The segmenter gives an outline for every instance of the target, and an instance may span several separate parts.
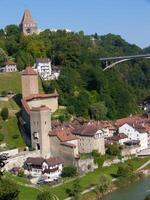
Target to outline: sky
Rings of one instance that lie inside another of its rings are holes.
[[[124,39],[130,43],[135,44],[143,48],[144,47],[150,46],[150,0],[0,0],[0,28],[4,28],[6,25],[13,24],[19,24],[21,20],[23,13],[25,9],[29,9],[32,13],[33,19],[37,22],[40,29],[50,28],[51,29],[70,29],[77,32],[83,30],[86,34],[90,34],[97,33],[100,35],[111,33],[121,35]]]

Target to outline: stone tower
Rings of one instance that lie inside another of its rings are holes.
[[[20,24],[20,28],[22,32],[26,35],[32,35],[33,33],[37,33],[38,28],[37,27],[37,23],[35,22],[34,21],[32,18],[31,14],[29,10],[25,10]]]
[[[30,117],[31,135],[31,141],[32,147],[36,149],[40,149],[41,156],[45,158],[51,156],[50,153],[50,140],[49,133],[51,129],[51,112],[49,108],[45,106],[40,106],[42,107],[33,107],[30,111]]]
[[[38,80],[38,74],[31,68],[33,67],[28,67],[23,71],[22,75],[21,80],[22,78],[22,96],[23,98],[28,97],[32,95],[37,94],[39,93]]]

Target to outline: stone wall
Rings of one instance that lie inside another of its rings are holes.
[[[66,165],[73,165],[75,161],[74,158],[74,149],[63,145],[60,145],[60,142],[58,138],[54,136],[51,136],[50,139],[50,147],[52,156],[58,157],[56,156],[62,157]]]
[[[56,111],[58,108],[58,97],[48,97],[50,98],[45,98],[41,99],[43,98],[39,99],[36,99],[28,101],[28,104],[31,110],[32,107],[39,107],[43,105],[44,105],[49,108],[50,108],[52,113]]]
[[[82,174],[86,173],[90,171],[92,171],[97,168],[99,167],[95,164],[94,163],[94,159],[92,158],[88,158],[86,159],[81,160],[83,159],[81,159],[75,162],[77,163],[75,164],[77,168],[79,173]]]
[[[18,154],[14,156],[12,156],[9,158],[8,159],[4,168],[4,169],[8,171],[9,170],[10,170],[14,167],[21,167],[25,164],[24,163],[28,157],[36,157],[40,156],[40,152],[39,151],[35,151],[31,152],[27,151],[28,152],[23,152]]]
[[[96,150],[103,155],[105,154],[105,147],[104,138],[100,137],[102,138],[88,137],[86,136],[82,137],[84,136],[79,136],[79,152],[82,153],[90,153],[94,150]]]
[[[31,95],[36,94],[40,93],[39,92],[38,81],[38,75],[22,75],[22,94],[23,98],[28,97]]]

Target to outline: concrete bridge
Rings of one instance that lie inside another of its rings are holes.
[[[148,58],[150,58],[150,54],[141,54],[139,55],[134,55],[126,56],[110,57],[102,58],[98,59],[102,62],[105,62],[105,68],[102,70],[104,71],[113,67],[118,64],[123,63],[123,62],[135,59]]]

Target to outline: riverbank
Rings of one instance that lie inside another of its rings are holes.
[[[96,200],[100,198],[106,199],[105,198],[105,196],[110,195],[114,192],[123,188],[125,188],[131,185],[132,187],[132,184],[136,184],[135,183],[143,180],[147,177],[149,177],[150,180],[150,163],[146,168],[144,163],[143,168],[140,167],[140,171],[138,170],[135,171],[131,176],[127,177],[121,177],[113,180],[113,184],[111,188],[104,194],[101,194],[97,195],[97,192],[96,194],[95,190],[96,187],[92,189],[94,190],[92,190],[87,193],[86,193],[79,199],[82,200]]]
[[[16,182],[19,182],[18,186],[19,186],[20,193],[19,196],[19,200],[24,200],[28,199],[32,200],[36,200],[36,197],[40,190],[49,190],[55,195],[60,199],[58,200],[63,200],[69,197],[68,192],[67,194],[67,189],[72,189],[74,180],[72,180],[68,182],[67,181],[60,185],[53,187],[51,187],[47,185],[37,186],[34,188],[29,187],[26,185],[21,185],[20,183],[26,183],[26,179],[11,175],[11,177],[10,178]],[[118,164],[116,164],[109,167],[104,167],[97,169],[93,172],[91,172],[81,177],[79,177],[79,183],[81,188],[82,194],[85,190],[86,191],[93,187],[97,187],[96,186],[99,182],[100,176],[104,174],[105,174],[111,178],[113,180],[118,168]],[[147,158],[136,158],[126,161],[127,163],[131,163],[133,167],[134,171],[136,170],[150,159],[150,157],[145,157]],[[92,200],[94,196],[94,193],[91,191],[90,193],[86,194],[83,195],[81,199],[86,199]],[[89,198],[85,196],[90,196]],[[27,183],[30,184],[28,181]]]
[[[97,169],[93,172],[91,172],[82,177],[81,177],[79,182],[82,192],[96,186],[99,183],[100,175],[106,174],[107,175],[113,180],[114,179],[114,175],[116,175],[118,168],[119,165],[117,164],[115,164],[109,167],[104,167]],[[68,182],[70,183],[65,183],[62,185],[51,189],[52,192],[58,196],[60,200],[63,200],[67,198],[68,197],[67,190],[68,189],[72,189],[73,183],[74,182]],[[144,158],[134,158],[125,162],[125,163],[129,163],[133,166],[133,170],[136,171],[136,170],[150,159],[150,157],[146,157]]]
[[[93,190],[81,196],[80,200],[93,200],[102,199],[100,198],[104,199],[108,196],[107,195],[113,194],[114,192],[127,187],[128,186],[134,184],[139,181],[145,179],[143,178],[147,177],[146,175],[142,174],[134,174],[130,177],[118,178],[118,179],[114,181],[112,186],[106,193],[102,194],[97,194],[96,190],[95,188],[97,187],[93,188]]]

